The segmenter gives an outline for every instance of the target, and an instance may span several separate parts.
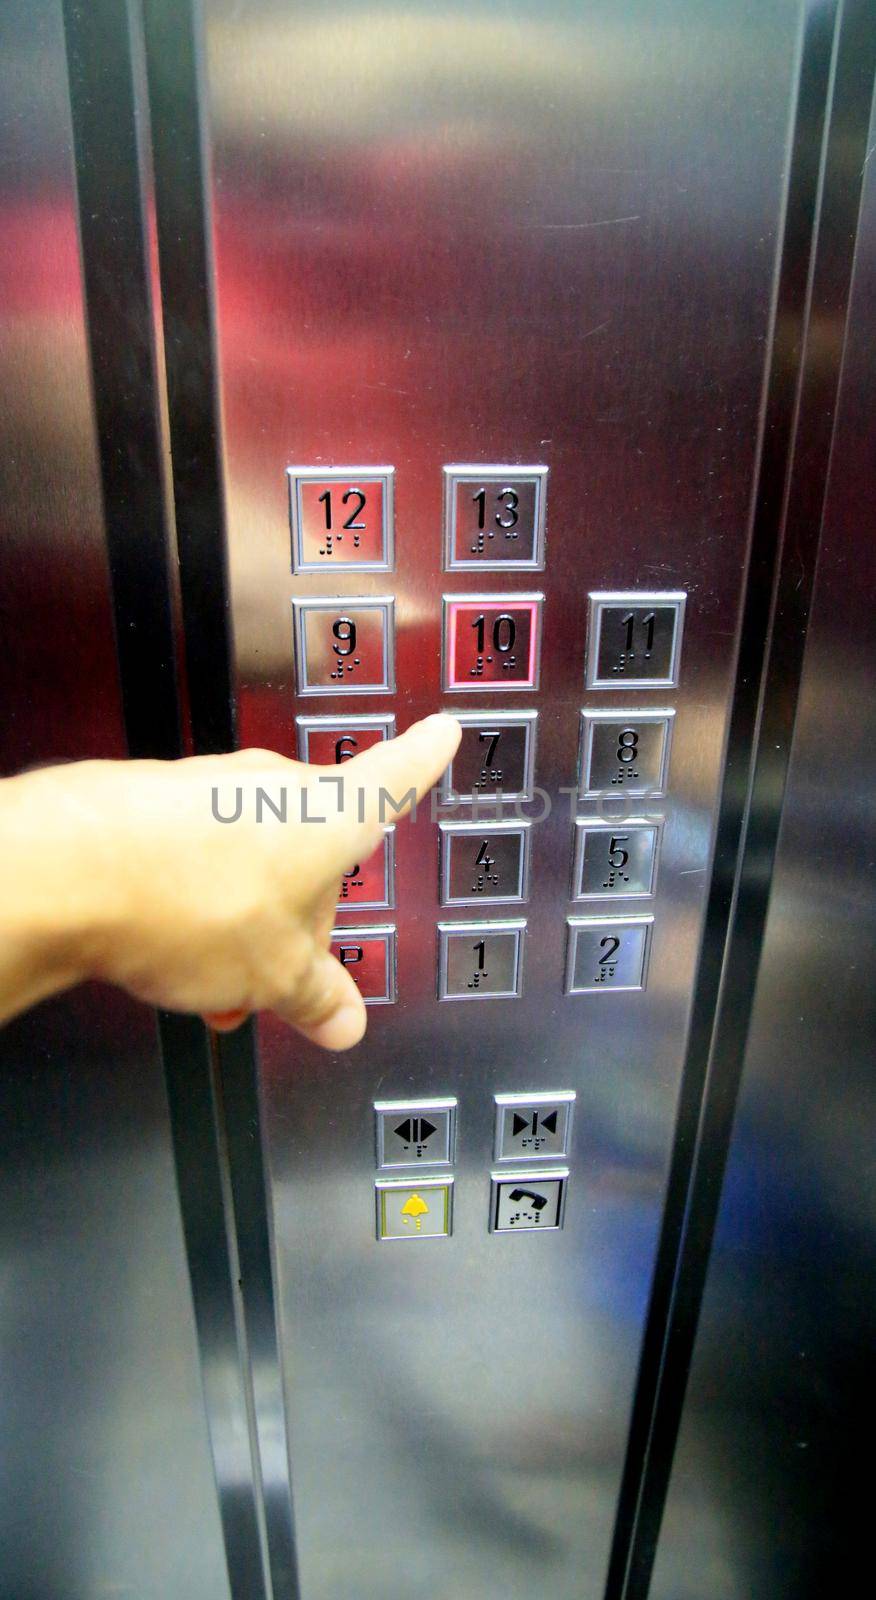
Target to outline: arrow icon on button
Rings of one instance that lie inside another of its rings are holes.
[[[397,1136],[406,1144],[424,1144],[433,1133],[437,1131],[435,1125],[425,1118],[415,1117],[406,1119],[394,1129]]]
[[[531,1137],[536,1138],[539,1132],[539,1125],[543,1131],[552,1134],[556,1134],[558,1122],[558,1111],[555,1109],[540,1118],[538,1112],[533,1113],[531,1119],[514,1113],[512,1123],[512,1136],[516,1138],[529,1128]]]

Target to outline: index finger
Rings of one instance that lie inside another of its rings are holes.
[[[379,742],[345,764],[345,780],[353,779],[356,796],[355,812],[360,840],[371,849],[375,847],[387,826],[404,816],[426,794],[448,766],[459,745],[462,730],[456,719],[449,714],[437,713],[414,724],[395,739]]]

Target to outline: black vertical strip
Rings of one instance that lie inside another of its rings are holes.
[[[213,279],[207,204],[206,159],[201,112],[199,37],[189,0],[142,0],[160,267],[165,368],[186,663],[193,744],[199,754],[227,751],[235,745],[235,708],[233,695],[219,409],[214,348]]]
[[[198,754],[227,750],[235,743],[233,677],[214,313],[208,165],[205,131],[200,16],[196,0],[142,0],[153,161],[175,519],[193,745]],[[298,1600],[299,1590],[285,1412],[272,1265],[270,1219],[261,1131],[255,1029],[250,1026],[215,1040],[230,1177],[273,1600]]]
[[[130,755],[171,758],[179,754],[181,740],[172,613],[166,573],[167,548],[162,456],[146,242],[142,206],[130,36],[124,0],[64,0],[64,16],[76,164],[80,242],[105,522],[126,733]]]
[[[666,1330],[654,1329],[647,1370],[648,1394],[637,1392],[641,1479],[629,1488],[625,1527],[617,1526],[608,1596],[644,1600],[648,1593],[693,1349],[726,1163],[759,965],[796,711],[828,472],[876,62],[876,12],[870,0],[847,0],[836,16],[813,6],[807,18],[765,431],[755,513],[753,550],[730,734],[730,752],[719,821],[719,841],[683,1087],[704,1091],[700,1117],[691,1098],[673,1155],[672,1194],[674,1209],[661,1238],[660,1313]],[[740,846],[736,871],[726,846]],[[677,1246],[674,1269],[668,1255]]]
[[[126,0],[63,0],[76,171],[82,267],[114,617],[128,750],[132,756],[170,759],[183,753],[168,564],[169,541],[164,497],[162,440],[136,109],[134,54]],[[164,1014],[159,1017],[159,1038],[166,1080],[175,1161],[230,1586],[234,1600],[263,1600],[266,1594],[250,1454],[208,1034],[197,1018]]]

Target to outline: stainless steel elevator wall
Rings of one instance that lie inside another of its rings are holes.
[[[93,1600],[96,1595],[136,1594],[150,1600],[216,1600],[228,1591],[155,1024],[151,1013],[120,994],[94,986],[40,1006],[0,1032],[0,1594],[7,1600]],[[0,587],[4,715],[0,723],[0,771],[87,756],[123,757],[125,750],[105,549],[80,273],[61,7],[52,0],[9,0],[0,10]]]
[[[874,724],[872,687],[876,566],[871,532],[876,447],[874,440],[873,308],[876,303],[876,173],[870,163],[866,175],[843,370],[815,591],[779,846],[742,1086],[688,1392],[650,1593],[658,1600],[811,1600],[855,1588],[868,1553],[866,1524],[859,1519],[861,1472],[871,1449],[868,1409],[874,1339],[873,1259],[876,1236],[872,1173],[874,1013]],[[838,335],[827,322],[817,332],[824,351]]]
[[[357,920],[398,924],[398,1003],[372,1009],[367,1040],[348,1057],[326,1060],[269,1020],[260,1025],[264,1110],[303,1600],[407,1600],[426,1585],[457,1600],[560,1600],[602,1593],[666,1171],[701,923],[735,652],[798,47],[799,5],[728,0],[385,6],[207,0],[205,8],[221,378],[241,741],[296,754],[296,713],[395,713],[400,726],[437,707],[538,709],[537,783],[551,799],[551,816],[535,824],[522,999],[455,1005],[436,1001],[436,931],[439,909],[437,828],[427,814],[398,830],[396,908]],[[563,995],[573,825],[565,787],[576,784],[579,710],[635,705],[677,710],[665,821],[652,958],[645,993]],[[453,1238],[421,1245],[374,1242],[374,1099],[456,1094],[460,1139]],[[568,1208],[563,1233],[511,1238],[487,1234],[494,1092],[565,1089],[578,1092]],[[285,468],[390,463],[396,468],[396,564],[393,573],[291,576]],[[461,461],[542,463],[549,468],[546,570],[515,576],[441,571],[442,465]],[[508,697],[441,695],[441,593],[535,590],[546,594],[541,688]],[[297,700],[292,662],[292,596],[396,595],[397,693]],[[629,694],[583,690],[588,590],[687,590],[681,688]]]

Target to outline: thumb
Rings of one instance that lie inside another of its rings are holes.
[[[328,950],[315,948],[308,970],[285,999],[274,1002],[271,1009],[304,1036],[324,1049],[332,1051],[346,1050],[360,1041],[366,1029],[367,1017],[363,998],[352,976]]]

